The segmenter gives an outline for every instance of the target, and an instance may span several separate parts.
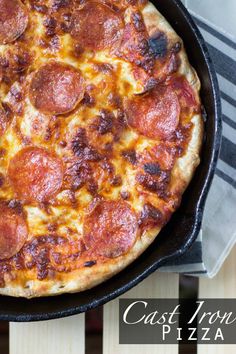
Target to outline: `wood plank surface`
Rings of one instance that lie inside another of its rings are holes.
[[[211,280],[207,279],[200,279],[199,288],[199,298],[236,298],[236,246],[235,246],[220,272],[215,278]],[[198,345],[198,354],[236,354],[236,345]]]
[[[178,345],[119,345],[119,300],[117,299],[104,306],[103,342],[103,354],[174,354],[178,354]],[[178,298],[179,292],[179,276],[175,274],[164,274],[156,272],[145,280],[140,284],[122,296],[124,298]]]
[[[42,322],[24,323],[10,323],[10,354],[85,354],[85,337],[84,314],[62,319]]]

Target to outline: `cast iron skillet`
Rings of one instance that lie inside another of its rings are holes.
[[[132,288],[161,266],[165,264],[170,260],[181,255],[188,250],[195,240],[200,230],[205,202],[213,177],[220,147],[221,135],[221,108],[218,84],[214,68],[205,43],[189,14],[179,0],[158,0],[153,2],[174,28],[184,41],[190,61],[197,71],[202,84],[201,96],[207,115],[205,127],[205,139],[202,154],[202,161],[189,187],[184,195],[180,209],[176,212],[170,221],[147,251],[136,261],[123,271],[108,281],[97,287],[83,293],[64,295],[39,299],[26,300],[0,296],[0,320],[15,321],[37,321],[63,317],[81,313],[111,300]]]

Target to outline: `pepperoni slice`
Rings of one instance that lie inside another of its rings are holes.
[[[61,160],[57,157],[43,148],[33,147],[27,147],[16,154],[10,162],[8,170],[8,175],[12,185],[18,197],[28,202],[46,202],[60,190],[63,180],[63,166]]]
[[[17,39],[21,35],[22,35],[26,28],[28,23],[28,15],[27,10],[20,0],[0,0],[0,44],[7,44],[12,42]]]
[[[104,257],[113,258],[117,257],[127,252],[133,245],[137,236],[137,219],[135,214],[127,203],[123,201],[103,201],[97,205],[93,211],[85,218],[84,227],[84,237],[86,245],[90,248],[94,249],[96,253]]]
[[[4,205],[0,205],[0,260],[6,259],[10,258],[20,251],[24,244],[27,238],[28,234],[27,226],[25,221],[22,215],[17,214],[14,210]]]
[[[36,109],[46,114],[64,114],[72,111],[83,98],[84,94],[84,80],[81,75],[81,73],[71,66],[58,62],[53,61],[46,64],[39,69],[32,79],[30,86],[30,98],[31,102]]]
[[[130,100],[126,100],[125,109],[128,120],[128,124],[142,134],[153,139],[167,139],[174,133],[179,123],[180,107],[177,95],[168,86],[160,86],[146,95],[141,97],[136,97]]]
[[[191,86],[184,76],[173,76],[170,80],[169,84],[176,93],[178,97],[182,111],[192,111],[194,110],[199,112],[200,106],[199,102],[196,99],[195,94],[192,87]]]
[[[107,6],[96,2],[87,2],[82,9],[76,9],[73,15],[72,36],[79,41],[78,42],[82,47],[87,48],[93,50],[100,50],[113,47],[115,44],[120,43],[121,37],[122,36],[123,22],[119,15]]]

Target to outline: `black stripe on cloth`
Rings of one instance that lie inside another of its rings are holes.
[[[228,38],[211,27],[194,16],[192,16],[194,20],[197,24],[199,26],[203,29],[205,30],[214,36],[219,39],[226,44],[234,49],[236,49],[236,43]]]
[[[182,256],[167,263],[165,266],[172,266],[183,265],[188,264],[201,263],[202,259],[202,244],[200,241],[196,241],[191,248],[187,253]]]
[[[227,175],[222,171],[217,168],[216,171],[216,175],[223,180],[229,184],[234,188],[236,189],[236,181],[232,179],[232,178]]]
[[[236,169],[236,144],[232,143],[231,141],[224,137],[223,136],[222,141],[220,156],[221,160],[222,160],[226,163],[232,167]]]
[[[223,92],[221,90],[221,97],[226,101],[235,107],[236,107],[236,100],[234,100],[234,99]]]
[[[224,122],[230,126],[231,127],[235,129],[236,129],[236,122],[235,122],[231,119],[227,117],[227,116],[223,114],[222,117]]]
[[[217,73],[218,73],[229,81],[236,85],[236,71],[235,69],[236,65],[236,61],[235,61],[231,58],[219,50],[217,49],[207,42],[208,47],[213,59]]]

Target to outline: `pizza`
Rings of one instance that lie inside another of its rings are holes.
[[[83,291],[93,287],[118,273],[141,255],[151,244],[179,206],[183,195],[200,161],[200,152],[203,134],[203,120],[201,111],[200,84],[197,74],[188,61],[183,42],[151,2],[142,0],[0,0],[0,237],[0,294],[28,298]]]

